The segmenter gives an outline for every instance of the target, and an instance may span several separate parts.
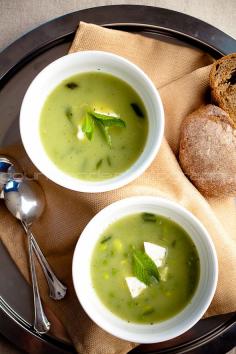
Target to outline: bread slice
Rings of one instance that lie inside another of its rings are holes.
[[[179,157],[180,164],[184,172],[200,192],[207,197],[215,197],[236,196],[236,131],[233,126],[228,114],[219,107],[212,105],[206,105],[191,114],[184,119],[181,129]]]
[[[236,53],[232,53],[216,61],[213,65],[210,74],[210,84],[212,91],[212,98],[214,102],[227,112],[232,120],[235,127],[236,127]]]

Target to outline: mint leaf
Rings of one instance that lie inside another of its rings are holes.
[[[125,121],[120,118],[111,115],[107,115],[99,113],[93,112],[89,112],[90,115],[94,118],[102,122],[104,126],[113,126],[126,127],[126,125]]]
[[[110,133],[109,135],[108,127],[104,126],[102,122],[97,120],[96,121],[96,122],[102,133],[104,137],[110,148],[111,148],[112,144],[111,139]]]
[[[94,121],[91,116],[87,113],[83,121],[82,126],[82,130],[85,134],[88,139],[91,140],[93,136],[94,130]]]
[[[136,277],[141,281],[147,285],[157,282],[160,280],[160,275],[158,270],[155,264],[149,256],[145,253],[141,251],[137,250],[133,250],[133,255],[132,253],[133,259],[133,272]]]
[[[103,130],[106,141],[111,149],[112,145],[112,143],[110,133],[109,135],[108,127],[104,126],[106,127],[103,126]]]

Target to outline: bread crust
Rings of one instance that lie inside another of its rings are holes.
[[[220,65],[226,61],[232,59],[236,59],[236,53],[232,53],[230,54],[225,56],[215,61],[212,65],[212,67],[209,78],[210,87],[213,89],[216,87],[217,87],[217,81],[216,83],[215,78],[216,72]]]
[[[236,196],[236,131],[228,114],[219,107],[210,104],[200,108],[188,116],[183,120],[180,138],[179,160],[183,171],[201,193],[208,197],[215,197]]]
[[[236,53],[232,53],[214,62],[211,70],[209,79],[211,90],[212,98],[213,102],[226,111],[229,115],[235,127],[236,127]]]

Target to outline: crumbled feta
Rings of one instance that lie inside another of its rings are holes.
[[[79,124],[78,129],[77,136],[78,140],[83,140],[85,136],[83,131],[82,130],[81,126]]]
[[[144,242],[144,248],[146,253],[153,261],[156,265],[158,267],[162,267],[164,264],[167,253],[167,249],[158,245],[152,243],[146,242]]]
[[[93,109],[95,110],[94,111],[99,114],[110,115],[110,116],[120,118],[120,117],[117,113],[113,112],[111,108],[105,107],[102,108],[104,109],[101,109],[97,107]]]
[[[125,279],[128,287],[131,294],[132,298],[134,298],[140,295],[143,290],[147,288],[147,286],[137,278],[135,277],[126,277]]]

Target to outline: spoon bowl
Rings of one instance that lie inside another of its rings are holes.
[[[3,190],[4,186],[8,181],[10,179],[17,175],[22,175],[23,177],[23,172],[15,160],[10,157],[6,155],[0,155],[0,199],[4,198],[3,197]]]
[[[39,185],[35,181],[27,179],[16,179],[7,182],[4,188],[4,195],[5,203],[9,211],[18,219],[23,222],[28,226],[31,226],[34,220],[38,219],[42,214],[45,207],[45,197],[43,192]]]

